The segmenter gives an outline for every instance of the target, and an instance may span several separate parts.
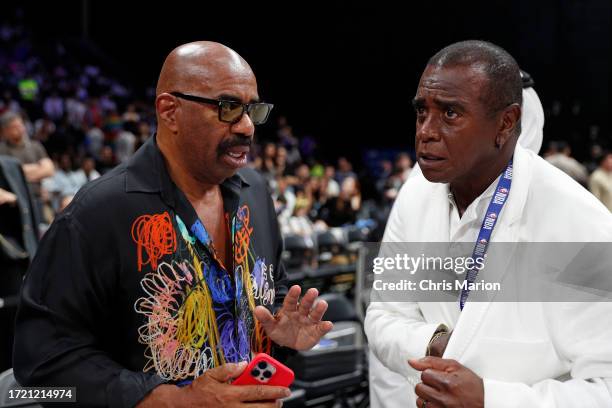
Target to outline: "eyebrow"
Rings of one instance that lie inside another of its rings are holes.
[[[242,103],[242,99],[239,97],[235,95],[229,94],[222,94],[218,96],[218,99],[223,100],[232,101]],[[259,98],[255,98],[253,99],[252,99],[248,102],[249,104],[261,102]]]
[[[449,107],[449,106],[461,109],[461,110],[465,110],[464,104],[461,100],[457,99],[446,99],[437,97],[433,97],[433,101],[435,105],[443,107]],[[414,108],[418,108],[426,106],[425,98],[420,97],[416,97],[412,100],[412,104]]]

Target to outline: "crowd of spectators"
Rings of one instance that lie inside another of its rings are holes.
[[[130,88],[97,65],[74,57],[66,45],[56,40],[50,48],[38,49],[25,26],[4,23],[0,28],[0,113],[4,119],[0,123],[0,153],[15,156],[23,162],[26,176],[40,205],[43,224],[49,225],[57,212],[65,208],[80,187],[127,160],[155,131],[155,116],[152,89],[138,98]],[[406,152],[398,152],[395,159],[377,162],[376,177],[364,177],[365,168],[356,169],[348,158],[340,157],[331,161],[320,160],[317,154],[322,148],[313,137],[297,137],[285,116],[276,116],[276,128],[253,146],[250,165],[256,169],[267,179],[284,233],[309,234],[325,228],[359,224],[372,228],[383,225],[394,198],[411,171],[412,157]],[[595,144],[588,162],[583,165],[572,158],[568,145],[562,142],[550,144],[544,156],[593,192],[611,209],[612,157]],[[22,134],[23,143],[28,143],[27,153],[16,153],[14,145],[22,143],[20,137],[10,140],[10,132]],[[365,180],[370,184],[369,194],[363,194],[361,183]]]

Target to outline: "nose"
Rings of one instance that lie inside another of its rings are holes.
[[[232,125],[231,129],[232,133],[241,134],[249,137],[253,137],[255,129],[255,126],[252,121],[249,115],[245,112],[242,116],[240,120]]]
[[[428,114],[421,117],[417,117],[416,132],[416,138],[418,142],[435,142],[440,140],[439,124],[434,115]]]

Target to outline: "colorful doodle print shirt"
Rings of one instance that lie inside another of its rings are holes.
[[[17,326],[17,344],[15,352],[15,372],[18,380],[24,384],[77,386],[80,403],[96,406],[132,406],[157,385],[164,382],[176,383],[199,376],[208,369],[225,363],[249,359],[253,351],[278,352],[251,313],[257,304],[273,310],[281,305],[287,290],[284,270],[279,263],[282,243],[274,210],[265,182],[253,170],[245,169],[225,181],[221,187],[232,248],[232,265],[224,265],[217,259],[213,242],[183,193],[172,183],[153,136],[130,161],[84,187],[47,232],[25,280]]]

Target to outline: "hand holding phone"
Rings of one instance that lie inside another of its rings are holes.
[[[231,383],[234,385],[265,385],[289,387],[292,383],[294,379],[294,375],[293,371],[272,357],[264,353],[258,353],[253,359],[238,378]]]
[[[291,393],[287,387],[274,386],[248,385],[237,387],[228,382],[232,379],[244,374],[248,366],[246,361],[237,364],[230,363],[209,369],[190,383],[186,383],[182,388],[169,384],[162,384],[156,387],[142,400],[138,403],[137,408],[157,408],[161,406],[192,407],[199,406],[220,408],[252,405],[264,408],[278,408],[278,400],[289,397]]]

